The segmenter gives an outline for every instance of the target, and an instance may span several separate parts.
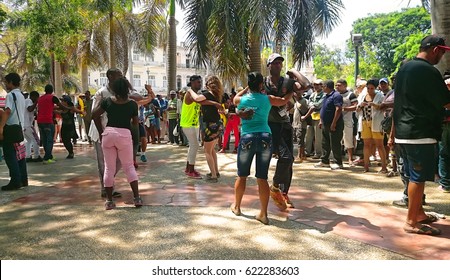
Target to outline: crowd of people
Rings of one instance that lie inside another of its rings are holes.
[[[335,170],[361,165],[364,172],[371,172],[373,160],[381,166],[377,173],[391,177],[400,175],[405,186],[404,197],[399,201],[394,201],[395,205],[408,207],[408,214],[404,230],[410,233],[437,235],[441,232],[429,224],[436,221],[437,217],[424,212],[422,205],[425,201],[424,186],[426,181],[439,180],[441,190],[450,192],[450,77],[443,77],[434,66],[449,49],[441,37],[430,35],[423,39],[417,57],[403,65],[391,79],[359,79],[353,91],[344,78],[336,81],[316,79],[312,83],[295,69],[288,70],[286,78],[282,73],[284,58],[275,52],[267,59],[268,77],[255,72],[248,74],[248,86],[226,94],[218,76],[207,76],[204,88],[202,76],[191,76],[187,87],[179,91],[170,91],[167,99],[154,93],[149,85],[145,86],[147,94],[143,96],[134,93],[131,85],[119,69],[112,68],[107,71],[108,84],[98,90],[92,97],[89,91],[75,101],[68,95],[56,98],[52,84],[45,86],[45,93],[41,96],[35,90],[25,97],[20,90],[20,76],[14,72],[5,76],[4,82],[7,93],[5,110],[0,111],[0,134],[5,160],[10,172],[11,181],[0,189],[4,191],[15,190],[28,185],[27,162],[56,163],[52,153],[54,143],[60,139],[68,153],[67,159],[74,159],[73,143],[83,136],[95,148],[98,166],[101,196],[106,199],[105,210],[115,209],[114,198],[122,195],[114,189],[114,178],[120,168],[124,170],[133,193],[135,207],[144,205],[139,193],[136,157],[145,163],[147,144],[161,144],[167,135],[167,144],[187,146],[185,174],[188,178],[204,179],[209,183],[217,183],[220,177],[217,153],[229,152],[230,135],[233,131],[237,166],[237,178],[235,184],[235,200],[230,209],[236,215],[241,215],[241,203],[254,158],[261,207],[256,219],[264,224],[269,224],[267,210],[270,196],[280,210],[295,207],[289,197],[293,173],[293,164],[300,164],[308,158],[319,160],[314,167]],[[202,145],[210,173],[203,175],[195,169],[197,154]],[[269,164],[275,158],[276,165],[271,185],[268,180]],[[21,129],[19,135],[11,134],[18,125]],[[41,145],[44,151],[43,157],[38,153]],[[362,158],[357,156],[362,149]],[[39,132],[35,131],[36,122]]]

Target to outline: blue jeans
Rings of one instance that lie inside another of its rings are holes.
[[[440,180],[439,182],[445,189],[450,189],[450,122],[448,122],[443,125],[443,131],[441,140],[439,143],[439,166],[438,164]]]
[[[28,180],[27,174],[26,159],[18,160],[17,159],[16,151],[14,147],[14,144],[10,143],[4,143],[3,146],[4,159],[9,170],[10,178],[10,184],[17,186],[22,186],[22,184]]]
[[[293,138],[293,130],[292,126],[289,122],[285,123],[279,123],[269,122],[272,134],[272,139],[274,150],[278,155],[278,159],[273,180],[273,184],[279,187],[283,193],[287,194],[291,185],[293,170],[294,153]]]
[[[55,129],[54,123],[50,124],[44,123],[46,124],[40,123],[42,124],[38,124],[40,135],[40,136],[45,153],[43,160],[46,160],[53,159],[52,151],[53,149],[53,140]]]
[[[400,144],[401,152],[403,156],[404,168],[405,176],[409,177],[410,182],[419,183],[423,183],[427,181],[434,181],[434,177],[436,170],[436,144]]]
[[[256,178],[263,179],[267,180],[268,176],[268,171],[272,154],[272,139],[271,134],[266,132],[267,133],[250,133],[242,135],[239,142],[237,159],[238,175],[240,177],[246,177],[250,175],[250,171],[252,162],[254,157],[256,156]]]

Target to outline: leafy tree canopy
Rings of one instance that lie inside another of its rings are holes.
[[[369,54],[366,50],[373,51],[378,62],[381,68],[381,76],[387,76],[395,72],[398,62],[402,60],[398,57],[395,59],[397,48],[405,43],[411,35],[423,37],[431,28],[431,21],[430,16],[424,8],[418,7],[416,8],[404,9],[400,12],[394,12],[386,14],[376,14],[365,18],[359,19],[353,23],[353,31],[355,34],[359,33],[363,35],[363,43],[364,49],[361,53],[361,60],[364,61]],[[353,46],[350,40],[348,42],[349,47]],[[417,52],[417,48],[414,48],[414,52]],[[403,49],[403,54],[407,53]],[[397,56],[401,55],[398,52]]]

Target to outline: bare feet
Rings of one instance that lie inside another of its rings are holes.
[[[240,208],[236,208],[235,204],[232,204],[230,207],[230,209],[233,213],[234,214],[237,216],[240,216],[242,214]]]
[[[269,220],[267,216],[262,216],[259,215],[255,216],[255,219],[259,221],[260,222],[265,225],[269,225]]]

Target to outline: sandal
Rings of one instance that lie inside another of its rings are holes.
[[[261,218],[257,216],[255,216],[255,219],[265,225],[269,225],[269,219],[266,217],[268,216]]]
[[[387,174],[388,172],[388,170],[382,170],[378,171],[378,174]]]
[[[234,215],[239,216],[242,214],[240,209],[236,209],[233,203],[230,207],[230,209]]]
[[[437,216],[439,215],[437,215],[432,213],[428,213],[427,216],[427,218],[423,220],[419,221],[418,222],[418,223],[423,224],[430,224],[439,220],[441,218]]]
[[[143,205],[143,201],[141,197],[138,197],[134,198],[134,204],[136,208],[142,207]]]
[[[404,228],[404,231],[407,233],[412,233],[426,235],[434,236],[439,235],[441,234],[441,230],[430,226],[428,225],[416,224],[421,227],[416,227]]]

